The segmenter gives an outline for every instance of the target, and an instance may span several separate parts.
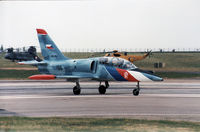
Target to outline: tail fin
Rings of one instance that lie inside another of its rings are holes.
[[[65,57],[57,47],[53,41],[51,39],[47,33],[44,29],[36,29],[37,31],[39,41],[41,49],[42,55],[44,58],[44,60],[66,60],[70,58]]]

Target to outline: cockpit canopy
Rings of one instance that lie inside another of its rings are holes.
[[[100,64],[104,64],[113,66],[118,67],[124,69],[133,69],[137,68],[135,65],[128,61],[124,59],[115,57],[101,57],[100,59],[99,57],[99,62]]]

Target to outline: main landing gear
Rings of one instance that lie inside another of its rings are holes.
[[[81,92],[81,88],[79,82],[80,81],[76,81],[76,85],[73,89],[74,96],[75,95],[79,95]]]
[[[101,94],[105,94],[106,93],[106,89],[110,86],[109,85],[108,81],[105,81],[105,85],[101,85],[101,81],[99,87],[99,93]],[[74,95],[79,95],[81,92],[81,88],[78,80],[76,80],[76,86],[74,86],[73,91]]]
[[[101,85],[101,80],[99,86],[99,87],[98,91],[99,89],[99,94],[105,94],[106,93],[106,89],[110,86],[109,85],[108,81],[105,81],[105,85]]]
[[[138,96],[140,91],[140,88],[139,83],[138,81],[136,87],[138,87],[133,90],[133,94],[134,96]]]

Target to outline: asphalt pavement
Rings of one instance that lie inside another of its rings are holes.
[[[150,82],[140,83],[141,87],[140,96],[133,96],[132,91],[135,87],[137,83],[125,82],[122,83],[118,82],[110,82],[110,86],[105,95],[99,95],[98,90],[99,82],[79,82],[82,88],[81,95],[73,95],[72,89],[75,84],[70,82],[65,82],[64,80],[54,81],[44,81],[2,80],[0,83],[0,116],[15,116],[38,117],[50,117],[54,116],[65,117],[91,117],[122,118],[157,119],[181,120],[192,121],[200,121],[200,80],[166,80],[163,82]]]

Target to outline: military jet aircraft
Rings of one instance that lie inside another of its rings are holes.
[[[141,56],[139,55],[128,55],[127,51],[126,53],[125,51],[124,54],[117,51],[118,50],[113,50],[115,51],[112,51],[112,53],[108,53],[104,55],[107,57],[119,57],[127,60],[133,63],[135,61],[143,60],[144,59],[151,54],[151,51],[150,51],[145,54]]]
[[[41,61],[41,59],[37,56],[36,52],[36,48],[34,46],[30,46],[28,49],[28,51],[21,52],[17,51],[15,52],[13,48],[9,48],[8,47],[7,52],[4,57],[4,58],[10,60],[14,62],[15,60],[18,61],[25,61],[34,60]]]
[[[99,81],[100,82],[98,90],[100,94],[105,94],[106,90],[109,86],[109,81],[124,81],[137,82],[137,87],[133,91],[133,95],[139,95],[140,89],[139,83],[145,81],[163,81],[163,79],[159,77],[154,75],[150,72],[142,70],[138,68],[133,64],[125,59],[114,57],[100,57],[84,59],[72,59],[64,56],[60,51],[55,44],[51,39],[45,30],[41,29],[37,29],[37,32],[40,45],[42,54],[44,60],[39,62],[35,60],[33,61],[29,61],[19,62],[19,64],[28,64],[37,66],[41,74],[37,75],[30,76],[29,79],[41,80],[60,79],[66,79],[67,81],[71,81],[76,83],[76,85],[73,89],[73,93],[76,95],[80,95],[81,89],[79,82],[80,79],[86,78]],[[105,82],[105,85],[102,85],[102,82]]]

